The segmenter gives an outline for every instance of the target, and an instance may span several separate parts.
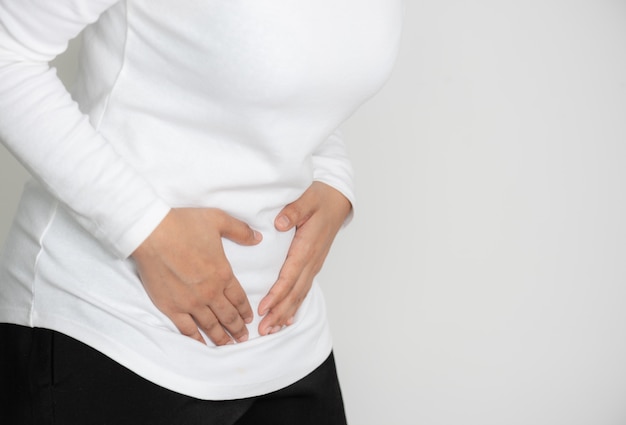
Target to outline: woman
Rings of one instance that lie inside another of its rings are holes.
[[[389,72],[398,39],[402,7],[399,0],[221,0],[175,2],[171,0],[0,0],[0,138],[37,179],[27,186],[5,248],[0,275],[0,309],[4,403],[10,423],[255,424],[259,423],[338,424],[345,422],[322,297],[315,279],[336,233],[350,214],[353,197],[350,168],[337,127],[382,84]],[[70,97],[47,64],[85,27],[77,81]]]

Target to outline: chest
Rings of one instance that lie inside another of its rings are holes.
[[[195,87],[202,88],[228,96],[247,96],[252,94],[257,98],[270,97],[276,101],[293,94],[316,96],[322,91],[338,91],[367,93],[375,91],[387,75],[394,58],[400,30],[402,14],[402,0],[188,0],[175,2],[171,0],[129,0],[127,4],[129,33],[137,50],[145,57],[150,56],[162,64],[160,72],[175,69],[178,77],[195,82]]]

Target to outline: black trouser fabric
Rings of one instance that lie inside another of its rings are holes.
[[[318,368],[303,379],[283,389],[266,395],[238,400],[220,401],[200,400],[173,392],[147,381],[95,350],[67,336],[51,330],[4,324],[0,324],[0,424],[17,425],[267,425],[345,425],[346,422],[333,354]]]

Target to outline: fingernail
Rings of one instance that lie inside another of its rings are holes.
[[[288,228],[290,224],[290,221],[288,217],[284,215],[282,215],[278,217],[277,221],[278,227],[282,229],[284,228]]]
[[[281,330],[282,327],[280,326],[274,326],[271,331],[270,333],[272,334],[276,333]]]
[[[273,296],[270,294],[265,297],[262,301],[260,306],[258,307],[260,308],[262,307],[263,309],[259,311],[260,316],[265,316],[270,310],[272,306]]]
[[[261,241],[262,239],[262,234],[259,232],[255,230],[253,231],[254,235],[254,239],[257,241]]]
[[[291,326],[294,322],[295,318],[294,320],[294,317],[292,317],[287,321],[286,325],[287,323],[287,326]]]
[[[252,323],[253,319],[252,317],[248,317],[244,319],[244,321],[247,325],[248,324]]]
[[[247,341],[249,337],[248,335],[245,335],[241,337],[238,340],[238,342],[243,343],[241,342],[245,342]]]

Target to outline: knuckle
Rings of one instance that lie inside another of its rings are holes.
[[[295,307],[293,309],[294,311],[290,314],[293,314],[297,308],[299,308],[302,304],[304,300],[305,296],[303,295],[299,295],[299,296],[295,298],[294,302],[291,304]]]
[[[232,297],[231,301],[234,307],[239,311],[246,311],[248,310],[248,306],[247,299],[244,295],[243,297]]]
[[[214,300],[219,296],[220,292],[218,289],[212,286],[208,286],[203,290],[202,295],[202,299],[207,303],[208,303],[213,300]],[[197,302],[200,303],[199,299]]]
[[[181,306],[184,310],[189,311],[195,311],[200,309],[204,306],[200,299],[196,297],[190,297],[181,302]]]
[[[238,327],[240,328],[233,329],[229,329],[230,334],[236,339],[238,339],[243,336],[246,335],[247,335],[247,329],[244,327]]]
[[[237,324],[238,321],[240,317],[237,312],[229,312],[225,314],[220,318],[220,322],[226,327],[230,329],[233,325]]]
[[[301,206],[298,202],[296,202],[289,205],[285,208],[284,213],[286,215],[294,222],[303,215],[303,210]]]
[[[285,303],[283,302],[277,306],[273,309],[272,310],[272,314],[271,318],[273,322],[280,322],[283,318],[285,316],[287,307]]]
[[[232,280],[234,276],[232,271],[230,267],[227,265],[220,265],[215,268],[215,276],[222,282],[228,282]]]
[[[222,331],[220,335],[211,338],[216,345],[221,346],[229,344],[232,340],[226,333]]]
[[[284,314],[280,314],[275,316],[272,322],[273,324],[273,326],[282,326],[286,320],[285,321],[285,316]]]
[[[164,314],[169,317],[176,323],[176,320],[174,320],[174,317],[177,312],[177,310],[171,302],[159,300],[155,300],[154,303],[157,308]]]
[[[197,326],[193,323],[185,321],[184,322],[180,322],[176,323],[177,328],[178,328],[181,333],[182,334],[186,336],[192,337],[196,335],[198,331]]]
[[[222,329],[220,324],[219,326],[219,322],[215,319],[211,318],[209,319],[205,319],[200,325],[200,326],[204,332],[205,331],[208,335],[213,335],[219,332],[215,332]]]

